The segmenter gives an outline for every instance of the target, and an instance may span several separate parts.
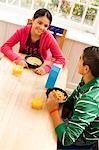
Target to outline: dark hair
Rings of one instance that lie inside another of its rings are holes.
[[[99,47],[91,46],[92,47],[88,47],[84,49],[83,56],[83,61],[84,61],[83,65],[88,65],[90,69],[93,76],[95,77],[99,77]]]
[[[51,25],[52,20],[52,16],[49,10],[48,10],[44,8],[41,9],[38,9],[34,14],[33,18],[35,19],[39,17],[46,16],[49,20]]]

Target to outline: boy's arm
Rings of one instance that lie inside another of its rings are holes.
[[[93,102],[93,100],[89,98],[91,97],[82,97],[82,100],[79,101],[75,106],[74,112],[72,117],[70,121],[69,120],[68,124],[63,122],[58,111],[53,112],[51,115],[55,128],[55,130],[59,139],[63,145],[70,145],[72,144],[78,139],[85,129],[85,127],[87,127],[90,123],[91,122],[96,118],[98,110],[97,105],[91,105],[94,103],[82,103],[82,101],[90,101],[92,100]],[[93,109],[90,109],[91,108]]]

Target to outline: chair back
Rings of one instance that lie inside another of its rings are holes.
[[[56,40],[57,40],[60,47],[62,49],[66,36],[66,34],[67,30],[62,28],[51,25],[50,25],[49,29],[52,33]]]
[[[60,48],[62,49],[66,36],[66,34],[67,30],[62,28],[51,25],[50,25],[49,29],[51,32],[53,36],[54,36],[58,43]],[[32,19],[28,19],[27,24],[28,26],[28,24],[32,24]]]

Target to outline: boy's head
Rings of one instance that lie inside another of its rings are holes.
[[[95,77],[99,77],[99,47],[92,46],[90,47],[85,48],[81,57],[80,58],[78,66],[79,64],[79,73],[81,73],[83,75],[87,73],[89,72],[87,71],[91,71],[91,74]],[[81,64],[81,60],[82,62],[82,67]]]

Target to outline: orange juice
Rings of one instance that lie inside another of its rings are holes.
[[[12,73],[15,75],[21,75],[23,71],[23,66],[19,65],[14,65],[13,68]]]
[[[43,101],[41,97],[37,97],[33,99],[32,102],[32,108],[38,109],[42,109],[43,107]]]

